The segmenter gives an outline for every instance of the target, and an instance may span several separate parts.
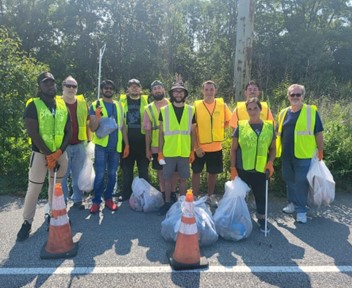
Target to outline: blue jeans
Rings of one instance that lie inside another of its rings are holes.
[[[311,161],[311,159],[282,158],[282,175],[287,187],[288,201],[293,203],[296,207],[296,213],[302,213],[307,212],[307,200],[309,185],[307,178],[307,175]]]
[[[67,154],[68,158],[68,167],[65,175],[62,181],[62,187],[64,194],[65,201],[66,203],[69,196],[68,178],[71,174],[72,184],[72,188],[73,192],[72,199],[75,202],[82,202],[83,191],[80,190],[78,186],[78,181],[79,175],[83,167],[85,160],[86,156],[85,147],[85,143],[84,142],[74,145],[68,145],[66,149]]]
[[[101,204],[101,197],[104,192],[104,200],[112,199],[112,195],[113,191],[116,181],[116,174],[119,163],[120,157],[120,153],[116,152],[116,148],[103,147],[96,144],[95,147],[95,155],[94,166],[96,175],[94,183],[94,194],[93,203],[97,204]],[[105,191],[104,190],[104,175],[106,169],[108,170],[107,185]]]

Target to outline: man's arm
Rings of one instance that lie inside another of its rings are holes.
[[[64,136],[63,141],[60,148],[61,151],[64,152],[69,144],[72,136],[72,124],[69,116],[68,118],[65,127],[64,132]]]
[[[48,147],[47,147],[39,133],[39,124],[37,120],[31,118],[25,117],[24,120],[25,127],[29,136],[32,140],[33,144],[43,153],[46,155],[48,155],[52,153]]]

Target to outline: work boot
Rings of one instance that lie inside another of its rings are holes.
[[[258,221],[257,221],[261,232],[265,233],[265,219],[258,219]],[[270,232],[269,223],[267,223],[267,233],[269,233]]]
[[[118,206],[114,203],[112,199],[108,199],[106,200],[105,201],[105,207],[112,211],[116,211],[118,208]]]
[[[31,226],[32,226],[29,222],[25,220],[20,229],[17,235],[17,239],[18,241],[22,241],[26,240],[29,236],[31,231]]]
[[[101,204],[94,203],[93,204],[90,209],[90,213],[93,214],[97,213],[98,211],[99,213],[100,205]]]
[[[172,203],[176,203],[178,201],[176,192],[171,192],[170,198],[170,202]]]
[[[160,216],[165,216],[170,208],[172,204],[169,202],[165,202],[165,204],[159,209],[158,214]]]

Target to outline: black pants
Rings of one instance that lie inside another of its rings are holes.
[[[252,189],[255,199],[257,211],[258,215],[259,214],[265,215],[265,197],[266,181],[266,177],[264,173],[254,172],[246,172],[248,171],[238,169],[238,174],[241,179]]]
[[[145,150],[145,146],[141,145],[134,145],[130,142],[130,152],[128,157],[121,159],[121,164],[123,175],[123,190],[121,194],[123,198],[129,198],[132,193],[132,184],[134,176],[134,166],[136,162],[137,164],[139,177],[144,179],[149,182],[148,169],[150,161],[146,157]]]

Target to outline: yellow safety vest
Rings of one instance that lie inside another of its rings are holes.
[[[163,155],[166,157],[189,157],[191,150],[191,139],[192,119],[195,112],[194,107],[189,105],[185,104],[180,124],[178,121],[175,112],[171,103],[166,106],[162,107],[161,110],[163,122],[163,137],[164,135]]]
[[[294,156],[299,159],[307,159],[312,158],[317,147],[314,131],[316,119],[316,115],[317,107],[314,105],[309,105],[303,104],[301,111],[296,123],[294,131]],[[276,157],[280,157],[282,153],[282,143],[281,139],[283,126],[283,123],[289,107],[288,107],[280,111],[278,119],[278,123],[279,123],[276,141]]]
[[[203,100],[196,100],[194,103],[197,123],[198,137],[200,144],[206,144],[216,142],[221,142],[224,140],[225,116],[225,107],[224,102],[222,98],[215,98],[215,105],[214,110],[211,115],[211,113],[205,105]]]
[[[116,150],[118,153],[122,152],[122,139],[123,141],[122,129],[124,118],[123,109],[122,104],[118,101],[113,101],[116,107],[116,121],[118,129],[117,134],[118,132],[118,136]],[[102,138],[97,137],[95,132],[93,135],[93,143],[97,144],[103,147],[107,147],[109,138],[109,135],[106,136]],[[100,104],[102,108],[103,117],[107,117],[108,113],[104,104],[104,103],[103,99],[99,99]],[[95,111],[96,109],[97,101],[96,101],[92,103],[93,110]]]
[[[259,137],[251,127],[248,120],[240,120],[239,123],[239,134],[238,141],[241,148],[242,156],[243,169],[247,171],[256,169],[255,170],[259,172],[264,173],[267,162],[268,150],[272,142],[273,136],[273,125],[271,121],[264,121],[262,130]]]
[[[85,100],[83,95],[78,95],[76,96],[77,102],[77,112],[78,132],[78,139],[82,141],[88,140],[87,139],[87,119],[88,115],[87,104]]]
[[[249,117],[245,103],[246,102],[237,102],[236,109],[237,118],[239,121],[242,120],[249,120]],[[268,120],[269,116],[269,110],[267,102],[260,102],[262,106],[262,109],[260,113],[260,119],[263,120]]]
[[[140,100],[141,98],[140,110],[141,128],[141,133],[144,134],[145,134],[145,130],[143,128],[143,118],[145,106],[149,105],[148,104],[148,95],[141,95]],[[127,95],[123,94],[120,97],[120,102],[122,103],[125,115],[127,114],[128,110],[128,106]],[[127,126],[127,123],[126,124]]]
[[[33,98],[32,100],[36,107],[38,117],[39,133],[45,144],[51,152],[54,152],[60,148],[62,144],[64,137],[64,132],[68,117],[68,111],[64,101],[61,99],[55,99],[56,103],[55,117],[53,114],[48,108],[44,102],[41,98]],[[27,101],[27,105],[30,101]]]
[[[159,145],[159,124],[160,126],[159,117],[159,112],[155,104],[155,102],[152,102],[145,107],[145,111],[146,111],[150,121],[151,121],[152,125],[152,139],[151,146],[154,147],[158,147]],[[168,103],[170,102],[166,99]]]

